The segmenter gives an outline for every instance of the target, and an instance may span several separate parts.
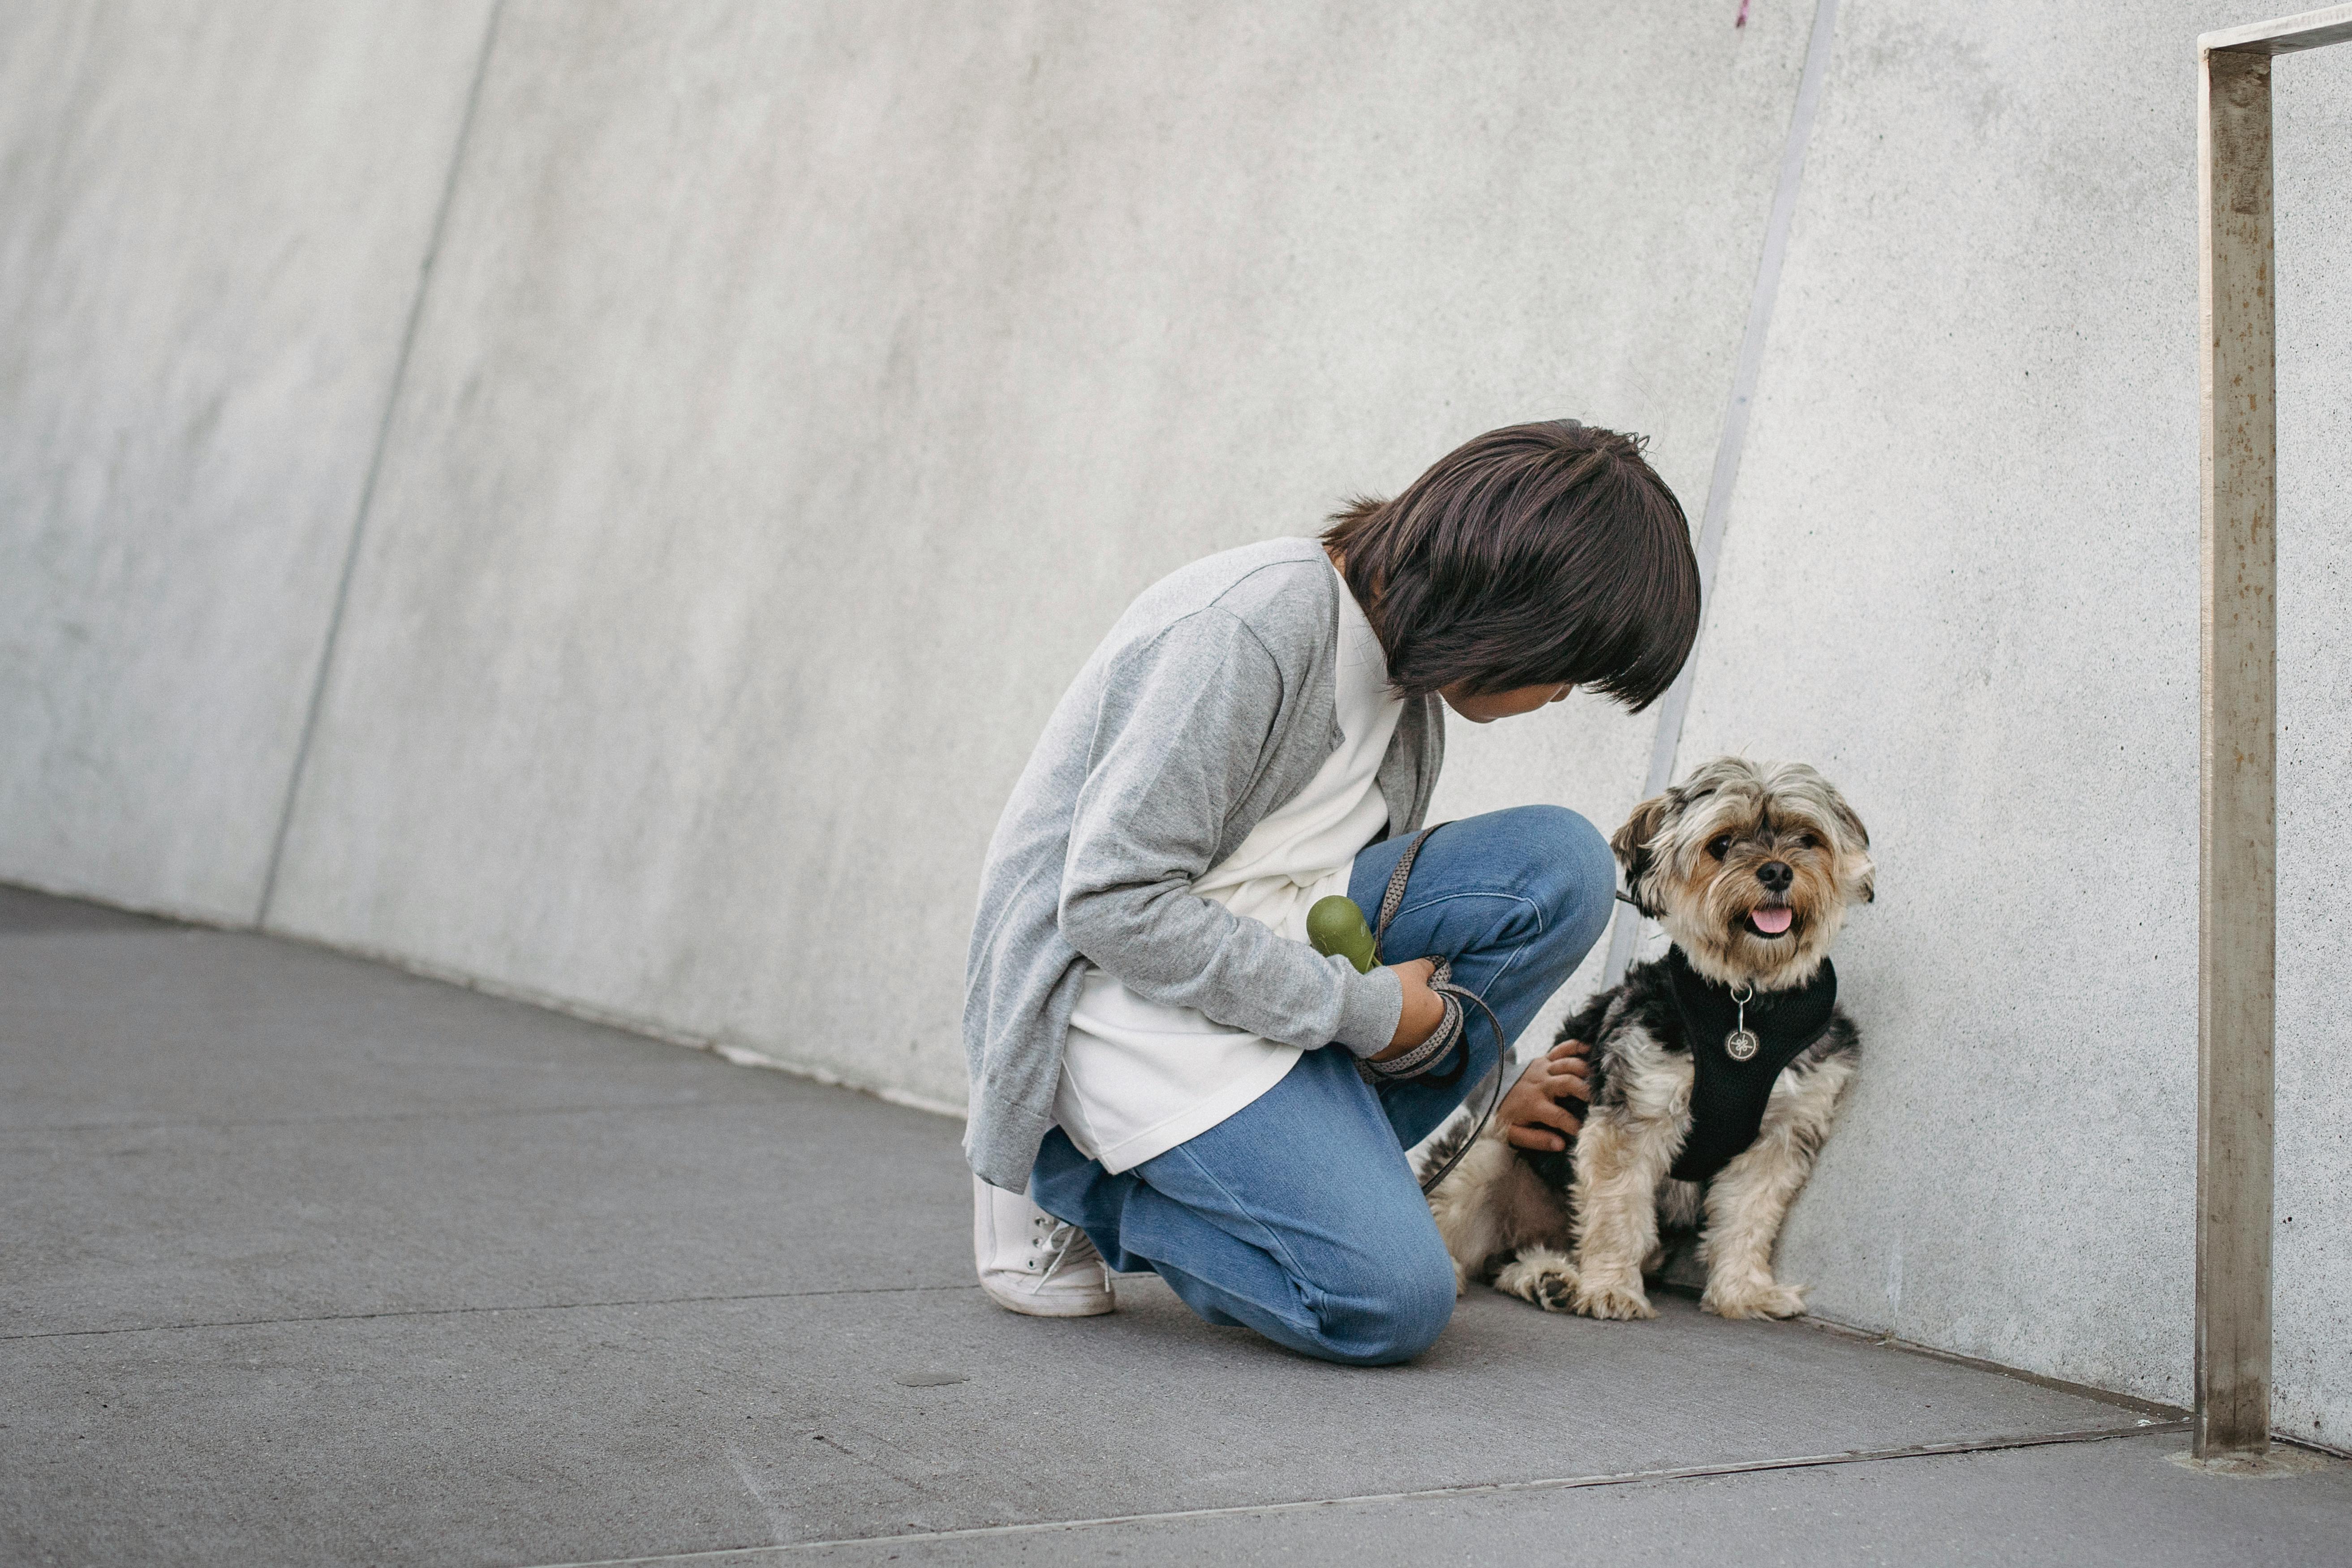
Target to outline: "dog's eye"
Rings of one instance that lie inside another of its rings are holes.
[[[1729,835],[1721,835],[1709,841],[1706,847],[1707,853],[1714,858],[1719,861],[1725,858],[1732,841]]]
[[[1818,840],[1813,835],[1806,834],[1799,837],[1797,840],[1797,847],[1807,850],[1818,848]]]

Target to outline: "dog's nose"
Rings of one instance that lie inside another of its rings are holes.
[[[1766,863],[1759,868],[1756,874],[1759,881],[1770,891],[1776,893],[1785,892],[1793,882],[1793,870],[1788,863],[1777,859]]]

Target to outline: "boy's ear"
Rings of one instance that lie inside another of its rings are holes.
[[[1652,846],[1667,822],[1672,804],[1671,795],[1660,795],[1640,803],[1610,841],[1612,851],[1626,876],[1627,892],[1642,913],[1654,918],[1655,911],[1646,895],[1644,884],[1656,861]]]

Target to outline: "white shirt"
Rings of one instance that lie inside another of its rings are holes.
[[[1055,1119],[1077,1147],[1113,1173],[1128,1170],[1218,1124],[1279,1083],[1302,1054],[1297,1047],[1215,1023],[1196,1010],[1149,1002],[1098,968],[1089,967],[1070,1026],[1055,1105]],[[1342,581],[1335,699],[1343,740],[1299,795],[1262,820],[1227,858],[1192,883],[1193,892],[1303,942],[1307,910],[1320,898],[1346,893],[1354,858],[1386,825],[1388,811],[1375,780],[1403,708],[1391,693],[1379,639]]]

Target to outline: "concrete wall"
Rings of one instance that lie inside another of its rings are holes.
[[[2210,8],[2168,5],[2078,16],[2003,0],[1973,8],[1853,5],[1844,14],[1701,663],[1685,756],[1753,746],[1817,758],[1851,787],[1881,846],[1881,899],[1840,960],[1874,1050],[1849,1117],[1786,1239],[1784,1259],[1829,1315],[1985,1357],[2174,1400],[2186,1398],[2191,1337],[2198,690],[2198,504],[2193,56],[2168,44],[2221,22]],[[2283,320],[2306,349],[2289,372],[2281,438],[2294,457],[2283,527],[2309,563],[2341,562],[2347,504],[2340,412],[2352,382],[2341,301],[2326,299],[2347,258],[2343,191],[2319,166],[2341,152],[2344,59],[2284,62],[2282,142],[2309,147],[2281,167]],[[2283,1230],[2278,1323],[2282,1419],[2340,1443],[2352,1438],[2352,1368],[2340,1306],[2352,1276],[2338,1121],[2352,1099],[2340,1028],[2291,999],[2282,1010],[2282,1211],[2316,1234]],[[2281,931],[2287,996],[2350,982],[2339,884],[2308,885],[2313,870],[2342,863],[2343,686],[2306,679],[2349,605],[2337,575],[2290,572],[2288,725],[2312,741],[2291,768],[2283,861],[2305,901]]]
[[[211,919],[255,918],[352,525],[483,35],[486,5],[354,3],[326,9],[300,5],[14,5],[0,10],[0,875]]]
[[[0,763],[0,876],[245,919],[259,902],[330,621],[332,650],[266,919],[276,928],[938,1102],[961,1097],[954,1021],[971,887],[993,816],[1057,691],[1131,594],[1201,552],[1314,526],[1348,490],[1393,489],[1459,438],[1510,419],[1568,413],[1641,430],[1696,519],[1707,489],[1813,10],[1778,0],[1646,6],[1106,7],[506,3],[478,11],[93,13],[58,4],[16,24],[0,134],[0,310],[44,349],[0,349],[8,642],[0,720],[40,738]],[[1830,58],[1680,755],[1734,749],[1816,760],[1849,787],[1880,846],[1883,893],[1840,955],[1872,1060],[1784,1250],[1823,1313],[1961,1352],[2172,1400],[2188,1394],[2197,648],[2192,37],[2260,5],[2045,8],[1846,0]],[[2281,1029],[2280,1420],[2352,1445],[2352,1195],[2347,1179],[2345,740],[2346,440],[2347,201],[2338,178],[2352,58],[2281,65],[2285,701]],[[1654,724],[1584,702],[1454,739],[1441,815],[1553,799],[1612,826],[1641,790]],[[257,106],[286,92],[347,129],[281,143]],[[215,40],[165,72],[150,55],[173,26]],[[259,411],[227,429],[195,419],[209,399]]]
[[[994,9],[991,27],[939,26],[936,10],[515,4],[505,8],[437,269],[394,423],[273,918],[283,929],[391,952],[943,1101],[961,1101],[960,969],[981,850],[1051,703],[1127,598],[1180,563],[1246,540],[1312,531],[1349,489],[1398,487],[1459,438],[1534,411],[1605,415],[1650,431],[1675,481],[1704,484],[1803,37],[1789,16],[1744,37],[1696,12],[1646,23],[1595,51],[1603,6],[1580,28],[1513,6],[1266,14],[1262,6]],[[1519,771],[1515,787],[1580,799],[1604,817],[1629,805],[1648,728],[1584,709],[1569,773]],[[1622,108],[1655,58],[1684,62],[1635,123]]]

